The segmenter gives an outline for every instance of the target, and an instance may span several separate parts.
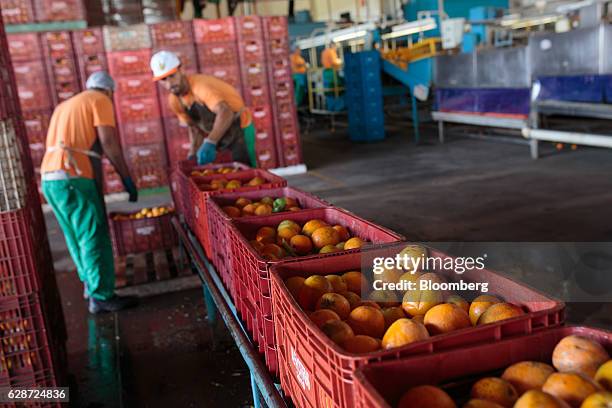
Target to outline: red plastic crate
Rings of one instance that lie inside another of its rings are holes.
[[[120,256],[145,252],[149,252],[164,249],[170,249],[178,245],[178,238],[171,222],[174,212],[156,217],[151,218],[118,220],[114,218],[121,215],[126,216],[134,213],[118,212],[110,213],[108,218],[115,255]]]
[[[117,27],[106,25],[102,27],[105,49],[107,52],[149,49],[152,47],[152,43],[150,33],[149,26],[145,24],[133,24],[133,25]]]
[[[251,110],[252,118],[254,125],[256,129],[268,129],[272,127],[273,123],[272,110],[270,105],[265,105],[263,106],[254,106]]]
[[[41,39],[46,56],[53,58],[64,58],[66,57],[73,58],[73,48],[70,33],[67,31],[56,31],[52,32],[46,32],[41,34]]]
[[[178,45],[193,44],[193,36],[192,23],[188,21],[169,21],[151,25],[150,28],[153,45],[155,47],[174,46]]]
[[[286,180],[262,169],[247,169],[224,175],[213,175],[204,177],[194,176],[190,176],[189,188],[194,217],[193,218],[194,225],[192,227],[195,233],[203,247],[208,258],[212,260],[212,246],[210,240],[207,209],[206,202],[209,196],[231,191],[244,192],[281,187],[286,186]],[[231,190],[226,189],[218,190],[203,190],[202,186],[207,184],[216,179],[240,180],[244,186]],[[255,177],[261,177],[264,181],[263,185],[255,186],[251,186],[245,185]]]
[[[243,41],[238,42],[238,48],[240,59],[240,61],[242,64],[254,62],[265,62],[265,52],[264,43],[263,39],[246,37]]]
[[[264,63],[258,62],[251,62],[253,63],[243,64],[242,67],[242,81],[245,87],[250,86],[267,86],[268,82],[267,73],[266,68]]]
[[[32,1],[30,0],[0,0],[0,6],[3,22],[5,25],[14,24],[22,24],[29,23],[34,21],[34,15]]]
[[[34,0],[34,7],[36,20],[40,22],[58,21],[86,20],[86,12],[84,2],[81,0]]]
[[[278,58],[271,60],[268,68],[270,77],[270,81],[276,89],[276,83],[288,81],[292,81],[292,76],[290,62],[288,58]]]
[[[104,194],[120,193],[124,191],[124,187],[121,178],[117,172],[113,170],[112,172],[104,172]]]
[[[195,43],[198,44],[216,42],[221,42],[234,41],[236,37],[234,24],[234,20],[231,16],[227,18],[219,19],[209,19],[205,20],[201,19],[193,19],[193,28]]]
[[[49,72],[52,82],[59,83],[64,83],[69,82],[73,83],[78,83],[78,72],[75,61],[72,57],[58,57],[54,58],[47,59],[47,64],[49,68],[48,72]]]
[[[115,78],[116,84],[116,93],[118,98],[137,98],[143,96],[157,96],[156,91],[156,84],[153,82],[150,74],[139,74],[141,75],[122,76]]]
[[[285,144],[281,146],[281,151],[283,166],[292,166],[301,164],[303,162],[301,146],[298,144],[291,144],[289,145]]]
[[[245,103],[249,106],[263,106],[271,104],[270,96],[268,91],[268,87],[264,85],[252,85],[248,86],[244,86],[243,93]]]
[[[355,402],[353,406],[359,408],[385,408],[396,407],[403,393],[412,387],[425,384],[440,385],[452,396],[460,398],[470,397],[462,394],[478,377],[490,376],[492,372],[500,372],[510,365],[523,361],[538,361],[550,364],[554,348],[561,339],[570,335],[584,336],[600,343],[608,352],[612,354],[612,332],[595,328],[570,326],[551,329],[507,340],[428,355],[416,356],[393,361],[375,362],[358,369],[355,373]]]
[[[138,189],[144,189],[161,187],[167,185],[167,174],[165,166],[165,163],[160,163],[154,166],[138,167],[140,166],[130,166],[131,174],[134,179]]]
[[[32,163],[34,167],[41,167],[42,162],[45,152],[46,148],[45,143],[41,142],[38,142],[29,144],[30,150],[30,155]]]
[[[39,35],[36,33],[22,33],[18,34],[8,34],[7,37],[9,52],[11,59],[14,63],[18,61],[24,61],[41,60],[43,57]]]
[[[51,110],[34,110],[30,111],[24,111],[23,114],[24,123],[29,143],[35,143],[37,142],[44,143],[46,139],[47,131],[52,112]]]
[[[283,59],[288,60],[290,52],[289,47],[289,42],[288,37],[280,38],[268,39],[266,40],[267,44],[268,58],[272,60],[273,59]]]
[[[265,169],[273,169],[279,167],[279,163],[276,150],[273,140],[270,145],[265,145],[263,146],[258,142],[256,146],[256,153],[257,167]]]
[[[137,145],[127,146],[123,148],[126,157],[131,167],[132,166],[143,167],[160,165],[161,164],[165,164],[166,158],[164,144],[160,142],[161,143],[155,143],[143,145]]]
[[[241,88],[240,68],[237,64],[233,66],[222,66],[204,67],[199,70],[203,74],[210,75],[222,80],[227,83],[240,90]]]
[[[247,192],[238,192],[224,193],[217,195],[212,195],[206,203],[209,222],[209,231],[212,250],[212,255],[211,260],[219,273],[225,285],[230,291],[233,299],[235,296],[235,292],[233,284],[233,277],[231,265],[231,246],[228,240],[230,235],[230,224],[233,220],[222,209],[222,207],[234,205],[235,201],[239,198],[245,198],[256,201],[264,197],[270,197],[274,198],[287,197],[295,199],[302,209],[311,209],[316,208],[331,207],[331,204],[315,196],[303,191],[290,187],[280,188]]]
[[[268,39],[283,39],[285,40],[289,37],[288,32],[288,22],[287,17],[283,16],[268,16],[263,18],[264,32],[264,36]]]
[[[18,82],[18,93],[20,105],[22,111],[31,110],[44,110],[51,109],[52,105],[50,91],[48,84],[43,80],[39,80],[39,83],[30,83]]]
[[[166,138],[166,148],[168,155],[169,167],[174,169],[179,162],[187,159],[191,145],[189,138],[187,134],[176,134],[173,136]]]
[[[272,316],[272,303],[270,270],[273,266],[293,260],[295,264],[302,264],[310,260],[319,261],[319,266],[326,263],[331,255],[337,256],[341,254],[353,253],[358,259],[360,254],[358,250],[342,251],[334,254],[312,255],[295,258],[285,258],[279,261],[267,261],[253,248],[249,241],[253,239],[258,229],[264,226],[277,226],[282,220],[292,220],[301,225],[312,219],[320,219],[332,225],[340,224],[346,227],[352,236],[356,236],[375,244],[388,243],[402,241],[403,237],[381,226],[374,224],[343,210],[335,208],[322,208],[290,213],[284,213],[261,217],[252,217],[233,220],[233,225],[231,229],[232,261],[236,298],[236,307],[239,312],[244,309],[244,302],[250,302],[255,305],[256,314],[274,320],[276,316]],[[254,335],[260,332],[269,333],[275,331],[270,327],[264,327],[264,323],[261,319],[252,324],[257,330]],[[274,336],[266,338],[266,343],[260,345],[260,351],[265,353],[266,345],[275,345]],[[277,367],[269,367],[272,372],[277,372]]]
[[[146,121],[160,118],[158,102],[157,97],[153,96],[148,96],[146,97],[140,97],[132,99],[126,98],[114,98],[118,102],[116,108],[118,111],[119,121],[122,123],[133,121]]]
[[[77,61],[78,70],[82,88],[85,89],[86,82],[90,75],[98,71],[108,71],[108,66],[105,53],[100,53],[96,54],[82,55]]]
[[[81,30],[76,30],[71,32],[75,55],[79,56],[94,55],[105,53],[104,42],[102,33],[102,29],[98,27],[94,27]]]
[[[132,51],[123,51],[107,52],[109,71],[113,76],[144,74],[152,75],[150,69],[151,49],[146,48]]]
[[[254,15],[248,15],[250,16],[235,17],[235,23],[237,35],[239,40],[247,39],[255,37],[262,38],[263,34],[262,25],[262,20],[260,16]]]
[[[198,68],[198,60],[195,47],[193,43],[177,45],[167,45],[162,47],[158,47],[153,50],[152,55],[162,50],[169,51],[175,53],[179,57],[183,71],[188,73],[193,72],[197,72]],[[151,75],[149,72],[149,78]]]
[[[290,276],[325,275],[342,273],[352,270],[359,270],[374,257],[392,257],[402,249],[402,244],[345,255],[333,255],[327,259],[285,263],[275,268],[272,273],[272,294],[281,382],[283,389],[292,399],[297,406],[316,407],[323,400],[328,402],[330,407],[352,407],[355,389],[354,370],[375,361],[398,359],[405,356],[428,353],[459,348],[471,344],[483,344],[558,326],[564,322],[564,304],[522,284],[497,273],[487,270],[473,270],[460,276],[464,281],[489,283],[489,292],[500,296],[505,300],[519,305],[529,311],[525,315],[491,324],[468,328],[437,336],[394,349],[362,354],[348,353],[329,339],[307,316],[285,286],[284,280]],[[451,281],[457,280],[459,276],[452,271],[436,271]],[[430,256],[446,258],[446,254],[430,249]],[[310,387],[303,387],[305,379],[309,379]]]
[[[137,122],[130,122],[121,124],[120,127],[121,142],[124,147],[137,145],[141,145],[153,143],[162,143],[164,139],[164,133],[160,119],[152,119],[152,120]]]
[[[52,89],[52,95],[55,106],[56,105],[74,96],[80,92],[80,86],[76,78],[74,81],[66,82],[55,82]]]
[[[37,293],[30,294],[0,300],[0,319],[3,323],[0,332],[0,387],[26,385],[33,386],[38,384],[41,378],[49,378],[52,384],[56,385],[53,376],[54,369],[47,336],[47,326],[41,310],[40,298]]]
[[[198,62],[200,67],[225,66],[234,66],[238,65],[238,57],[237,46],[235,42],[225,42],[221,43],[197,44],[196,53],[197,51]]]

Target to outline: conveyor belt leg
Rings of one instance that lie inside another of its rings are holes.
[[[214,301],[212,296],[206,284],[203,284],[203,290],[204,298],[207,314],[207,319],[210,326],[212,327],[216,324],[217,318],[217,308]]]
[[[262,402],[260,396],[260,392],[257,384],[253,375],[251,375],[251,383],[253,399],[254,408],[261,408],[265,407],[265,403],[262,404]]]
[[[413,94],[411,94],[412,116],[414,132],[414,136],[415,144],[418,144],[420,140],[419,127],[418,109],[417,104],[417,100]]]
[[[439,121],[438,124],[438,130],[439,142],[440,144],[444,144],[444,123],[443,121]]]

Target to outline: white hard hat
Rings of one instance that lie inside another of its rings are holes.
[[[98,88],[107,90],[114,91],[115,87],[115,83],[112,77],[105,71],[97,71],[89,76],[86,82],[86,89]]]
[[[153,55],[150,62],[150,66],[154,76],[153,80],[156,81],[164,78],[177,72],[180,65],[180,61],[177,55],[171,52],[167,51],[160,51]]]

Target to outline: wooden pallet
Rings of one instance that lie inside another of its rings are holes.
[[[193,273],[188,263],[180,256],[178,247],[167,250],[161,250],[115,257],[115,272],[116,280],[115,287],[119,288],[153,282],[167,280],[179,277],[192,275]]]

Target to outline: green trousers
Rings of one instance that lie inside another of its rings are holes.
[[[115,279],[114,260],[106,216],[101,196],[93,179],[79,178],[65,180],[43,181],[42,186],[43,194],[53,210],[65,237],[69,252],[76,265],[79,277],[82,282],[87,284],[89,295],[96,299],[105,300],[111,298],[114,293]]]
[[[256,130],[253,122],[243,129],[244,137],[251,165],[253,168],[257,167],[256,150]]]

